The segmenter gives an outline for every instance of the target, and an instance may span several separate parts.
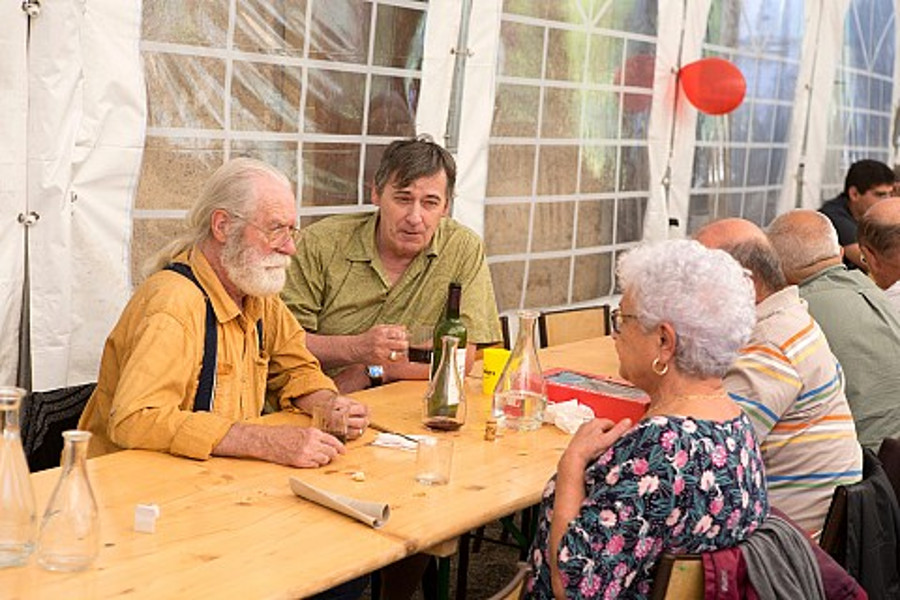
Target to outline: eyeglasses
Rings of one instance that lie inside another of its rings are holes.
[[[610,317],[610,321],[613,333],[620,334],[624,320],[629,318],[634,319],[638,318],[637,315],[624,313],[618,308],[611,310]]]
[[[264,228],[243,216],[236,213],[230,213],[235,219],[243,221],[259,231],[263,234],[272,249],[277,249],[283,247],[289,239],[296,245],[299,242],[301,231],[297,226],[291,225],[284,225],[269,229]]]

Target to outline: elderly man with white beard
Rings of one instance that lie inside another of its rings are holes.
[[[345,451],[341,441],[314,428],[247,423],[262,414],[264,408],[309,412],[314,404],[335,398],[334,409],[349,412],[349,439],[360,436],[368,423],[367,407],[337,393],[334,383],[321,370],[318,362],[305,346],[305,333],[279,298],[290,254],[295,253],[296,209],[290,182],[282,173],[259,161],[242,157],[226,163],[213,174],[187,218],[187,231],[161,251],[152,264],[152,274],[139,286],[106,342],[96,388],[78,425],[92,432],[91,456],[128,448],[149,449],[202,460],[212,455],[251,458],[297,467],[321,467]]]

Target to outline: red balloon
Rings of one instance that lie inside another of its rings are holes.
[[[682,87],[689,101],[699,110],[707,114],[716,115],[726,114],[737,108],[743,100],[746,92],[746,81],[740,70],[732,63],[722,58],[710,57],[693,62],[681,68],[679,72],[679,78]]]

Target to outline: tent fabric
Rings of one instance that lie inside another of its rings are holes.
[[[303,14],[270,2],[254,2],[255,10],[227,11],[220,5],[170,3],[155,12],[140,0],[58,0],[43,3],[40,15],[29,20],[17,2],[0,3],[0,109],[0,216],[7,225],[0,230],[0,383],[15,382],[27,243],[33,388],[42,391],[94,381],[105,338],[130,294],[134,219],[176,222],[206,174],[231,153],[258,152],[297,179],[301,215],[308,217],[367,209],[362,178],[378,157],[372,150],[414,127],[408,118],[415,111],[415,133],[428,133],[443,143],[451,110],[455,50],[467,52],[457,157],[460,172],[453,216],[483,235],[491,169],[503,169],[490,161],[497,85],[518,86],[539,98],[548,89],[619,93],[626,87],[612,78],[551,80],[552,75],[500,76],[503,47],[503,26],[538,32],[550,41],[583,35],[655,47],[652,96],[648,119],[634,141],[566,132],[564,138],[510,136],[511,145],[528,150],[561,146],[580,158],[586,147],[647,147],[647,172],[636,178],[643,187],[596,192],[594,196],[632,217],[646,194],[643,239],[678,237],[687,233],[697,136],[698,113],[684,98],[676,80],[679,67],[703,56],[708,18],[725,10],[777,15],[775,0],[652,2],[642,4],[477,0],[472,2],[466,49],[457,49],[463,0],[421,4],[398,0],[327,4],[325,0],[311,1]],[[813,208],[820,202],[835,78],[844,50],[843,37],[850,11],[860,0],[806,0],[804,30],[778,213],[799,205]],[[493,271],[523,272],[517,292],[497,294],[520,306],[552,308],[556,305],[534,306],[529,290],[530,264],[588,256],[610,271],[614,256],[638,242],[632,238],[580,245],[570,230],[571,247],[487,250]],[[176,198],[135,207],[149,114],[141,51],[148,63],[173,76],[148,92],[171,95],[156,106],[185,109],[159,112],[149,130],[171,162],[161,161],[153,175],[162,180],[192,171],[191,186],[167,190]],[[366,27],[345,27],[354,15],[375,15],[370,26],[396,21],[421,33],[420,13],[424,13],[424,46],[410,49],[405,62],[374,63]],[[391,112],[382,129],[373,129],[362,89],[358,105],[336,93],[348,81],[362,82],[373,96],[384,86],[403,99],[402,120]],[[525,184],[493,194],[504,207],[531,202],[531,221],[541,205],[580,203],[579,191],[522,192]],[[604,11],[635,10],[634,5],[657,11],[652,30],[626,31],[627,21],[608,20],[623,31],[599,26]],[[577,262],[570,260],[567,298],[581,304],[606,301],[595,296],[574,298]],[[549,63],[576,46],[547,41],[543,60]],[[534,267],[532,287],[566,287],[544,271]],[[142,41],[141,12],[156,15],[153,35]],[[321,113],[320,131],[302,126],[311,105]],[[342,127],[338,108],[370,127]],[[900,9],[900,0],[868,0],[874,3]],[[503,223],[517,234],[527,235],[519,223]],[[348,190],[357,192],[359,202],[345,202]],[[33,213],[28,229],[17,219]],[[900,61],[894,60],[895,81],[900,73]],[[316,32],[303,46],[302,34]],[[891,106],[899,103],[895,84]]]
[[[63,0],[44,4],[39,17],[32,19],[28,55],[29,128],[27,142],[27,209],[39,216],[29,236],[31,368],[33,389],[40,391],[95,381],[103,342],[129,296],[129,249],[131,238],[131,210],[143,151],[146,107],[139,48],[141,0]]]
[[[14,385],[17,381],[19,327],[25,271],[23,250],[26,229],[17,218],[26,211],[26,170],[25,151],[28,109],[27,68],[26,44],[28,29],[28,17],[16,2],[0,3],[0,46],[0,112],[3,116],[0,120],[0,224],[0,265],[4,265],[0,271],[0,385]]]

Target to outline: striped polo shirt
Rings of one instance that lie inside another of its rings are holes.
[[[811,534],[818,535],[822,527],[835,486],[860,481],[862,474],[862,454],[848,402],[844,393],[843,373],[820,327],[808,312],[796,286],[789,286],[765,299],[757,305],[757,323],[749,343],[741,351],[725,378],[725,385],[730,395],[750,417],[761,443],[771,503],[786,513]]]

